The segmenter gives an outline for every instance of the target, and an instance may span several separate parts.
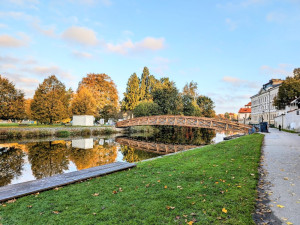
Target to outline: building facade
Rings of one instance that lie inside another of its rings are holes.
[[[277,115],[278,117],[279,111],[273,106],[274,98],[277,96],[279,88],[283,81],[284,80],[278,79],[272,79],[267,83],[263,85],[263,86],[257,94],[251,97],[251,123],[253,124],[257,124],[261,122],[267,122],[270,124],[274,124],[274,120]]]
[[[248,124],[251,122],[251,102],[249,102],[244,108],[240,108],[238,114],[238,121],[239,123]]]

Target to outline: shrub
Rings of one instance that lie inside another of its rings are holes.
[[[107,135],[111,135],[111,134],[115,133],[115,131],[109,128],[105,128],[104,130],[101,130],[101,134]]]
[[[56,133],[56,137],[69,137],[70,136],[70,132],[68,131],[57,131]]]

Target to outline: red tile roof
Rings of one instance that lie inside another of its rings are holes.
[[[240,108],[239,113],[251,113],[251,108]]]
[[[251,102],[250,102],[246,105],[244,106],[251,106]]]

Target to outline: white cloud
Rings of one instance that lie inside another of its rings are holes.
[[[68,41],[75,43],[77,43],[88,46],[94,46],[98,44],[99,42],[96,36],[96,33],[91,29],[85,27],[73,26],[64,31],[62,34],[62,38]]]
[[[18,39],[12,36],[6,34],[0,35],[0,47],[9,47],[13,48],[14,47],[21,47],[25,46],[29,44],[30,39],[27,35],[23,33],[19,33],[19,35],[21,38],[22,39]]]
[[[73,55],[79,58],[91,58],[94,56],[91,54],[86,52],[82,52],[74,50],[72,53]]]
[[[280,64],[276,67],[274,68],[270,66],[266,65],[261,66],[261,68],[260,68],[263,73],[267,75],[271,78],[279,78],[284,79],[288,76],[292,76],[293,75],[293,71],[294,67],[292,65],[288,64],[287,64],[281,63],[283,64]]]
[[[32,25],[34,28],[35,29],[40,33],[46,36],[51,37],[56,37],[57,35],[55,33],[55,29],[56,27],[54,25],[50,26],[42,27],[39,22],[39,20],[35,20],[32,24]]]
[[[106,45],[107,50],[111,52],[119,53],[120,54],[126,54],[130,52],[142,52],[147,50],[156,51],[164,48],[165,46],[164,41],[165,43],[165,39],[163,38],[159,38],[147,37],[142,40],[138,42],[135,42],[135,43],[130,40],[128,40],[120,44],[116,44],[108,43]]]
[[[5,24],[0,24],[0,28],[6,28],[8,26]]]
[[[29,15],[22,12],[11,11],[5,12],[7,11],[3,12],[4,11],[0,12],[0,17],[3,18],[11,18],[17,20],[31,20],[33,17]]]
[[[33,9],[37,10],[38,9],[37,5],[39,4],[39,0],[6,0],[5,3],[8,4],[13,4],[17,6],[21,7],[25,8],[24,7]]]
[[[222,79],[222,81],[231,85],[234,87],[240,87],[244,88],[255,89],[259,88],[259,86],[256,82],[245,80],[239,78],[228,76],[224,76]]]
[[[229,30],[234,31],[237,27],[237,23],[231,19],[230,18],[226,18],[225,22],[226,24],[229,28]]]

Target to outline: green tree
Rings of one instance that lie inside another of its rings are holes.
[[[133,113],[135,117],[141,117],[145,116],[160,115],[161,113],[161,112],[160,108],[157,103],[150,101],[142,101],[134,108]]]
[[[183,114],[186,116],[201,116],[201,110],[200,108],[195,101],[192,96],[188,95],[184,95],[182,96],[183,110]]]
[[[166,82],[166,80],[161,80],[164,82],[161,82],[162,86],[153,91],[152,96],[153,94],[153,101],[159,105],[162,114],[167,115],[177,115],[182,113],[182,108],[183,108],[182,104],[182,100],[178,90],[173,82]]]
[[[106,120],[111,119],[116,119],[120,118],[120,116],[116,108],[117,107],[115,107],[111,105],[105,105],[99,112],[99,118],[102,118]]]
[[[15,88],[15,85],[6,78],[5,78],[0,75],[0,119],[24,119],[26,115],[25,112],[25,102],[24,93],[21,91]]]
[[[33,99],[31,103],[31,113],[33,118],[43,123],[48,123],[52,124],[53,122],[65,119],[69,117],[68,104],[69,106],[69,95],[66,90],[65,85],[57,79],[55,75],[51,75],[42,82],[39,86],[35,92]]]
[[[292,77],[287,77],[285,81],[284,80],[279,89],[278,93],[274,100],[274,106],[278,109],[285,109],[286,106],[290,104],[289,103],[295,99],[295,98],[300,97],[300,68],[298,68],[294,70],[294,76]]]
[[[214,106],[215,108],[214,103],[210,98],[206,96],[202,95],[197,98],[197,103],[202,112],[201,115],[201,116],[208,117],[215,117],[216,113],[215,115]]]
[[[230,119],[229,113],[227,112],[225,112],[224,116],[226,119]]]
[[[140,98],[140,90],[139,85],[140,81],[135,72],[134,74],[132,74],[128,80],[127,85],[126,91],[124,94],[124,98],[122,102],[122,110],[126,111],[130,110],[130,111],[134,109],[139,102]]]
[[[149,100],[150,97],[151,99],[150,92],[149,79],[150,73],[148,68],[146,67],[144,67],[143,72],[141,76],[140,87],[140,99],[141,101],[145,100]]]

